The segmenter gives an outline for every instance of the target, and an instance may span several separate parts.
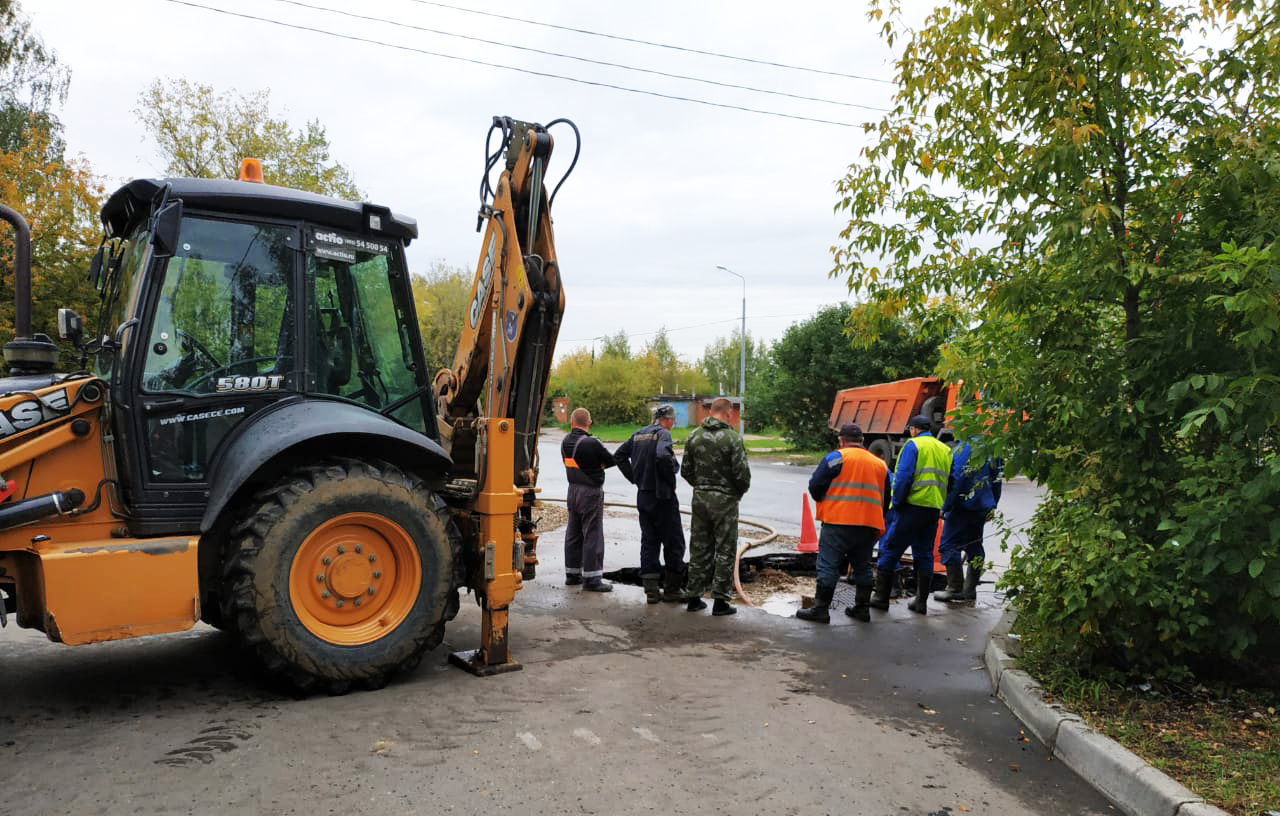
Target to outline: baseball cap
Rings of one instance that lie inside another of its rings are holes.
[[[670,404],[663,404],[654,409],[654,420],[670,418],[675,419],[675,408]]]
[[[845,423],[839,428],[838,436],[842,438],[855,439],[862,437],[863,432],[860,426],[855,423]]]
[[[911,418],[907,426],[929,430],[932,426],[932,423],[928,417],[922,414]]]

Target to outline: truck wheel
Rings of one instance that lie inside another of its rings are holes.
[[[879,457],[892,469],[893,464],[893,449],[891,444],[888,440],[882,439],[877,439],[872,441],[868,447],[868,451]]]
[[[272,678],[300,693],[343,693],[354,687],[375,688],[384,685],[390,675],[413,669],[426,652],[441,642],[452,589],[453,555],[445,526],[436,511],[436,500],[419,481],[388,463],[335,458],[320,465],[298,468],[255,497],[245,516],[232,529],[232,553],[225,563],[223,590],[224,618],[231,619],[243,645]]]

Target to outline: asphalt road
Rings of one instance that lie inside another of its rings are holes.
[[[236,663],[227,637],[204,626],[182,634],[79,647],[64,647],[12,626],[0,632],[0,782],[6,791],[5,814],[285,814],[570,813],[909,814],[1108,814],[1114,812],[1091,788],[1045,752],[991,693],[980,655],[1000,605],[985,588],[977,605],[912,615],[900,601],[865,625],[838,616],[831,626],[811,625],[745,608],[729,619],[685,612],[679,604],[645,605],[639,587],[620,586],[605,596],[562,586],[562,533],[553,530],[542,537],[540,577],[519,593],[512,615],[513,652],[524,670],[479,680],[447,665],[446,652],[477,645],[479,613],[470,602],[420,668],[380,691],[302,700],[281,697],[255,684]],[[636,549],[635,520],[622,512],[607,519],[608,569],[619,567]]]

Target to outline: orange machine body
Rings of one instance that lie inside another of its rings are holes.
[[[16,592],[18,625],[42,630],[54,641],[77,644],[189,629],[200,617],[196,556],[198,539],[183,537],[148,539],[130,538],[112,508],[118,500],[110,484],[115,462],[103,433],[105,383],[87,376],[53,383],[33,391],[12,393],[0,398],[0,474],[15,487],[0,509],[44,496],[83,492],[83,506],[0,531],[0,587]]]

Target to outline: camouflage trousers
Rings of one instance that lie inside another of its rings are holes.
[[[689,569],[686,586],[686,598],[700,598],[710,586],[713,598],[729,601],[733,596],[733,571],[737,549],[739,501],[730,495],[710,490],[695,489],[691,505],[689,557]]]

